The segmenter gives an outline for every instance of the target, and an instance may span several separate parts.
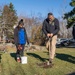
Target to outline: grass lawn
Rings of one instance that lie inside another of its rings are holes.
[[[74,75],[75,75],[75,52],[75,48],[58,48],[56,51],[56,56],[54,62],[55,66],[54,64],[53,68],[51,68],[45,69],[40,67],[36,65],[37,61],[39,64],[41,62],[48,61],[48,53],[45,49],[45,51],[39,51],[29,52],[25,52],[25,56],[29,57],[28,58],[28,64],[24,64],[24,65],[20,63],[18,63],[16,62],[14,56],[15,58],[15,52],[13,53],[5,53],[1,55],[0,56],[0,61],[1,59],[0,64],[0,75],[64,75],[68,74],[71,75],[71,73],[74,73]]]

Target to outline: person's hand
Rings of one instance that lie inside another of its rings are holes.
[[[48,37],[50,37],[52,35],[48,33],[47,36]]]
[[[52,38],[53,34],[53,33],[51,33],[50,35]]]

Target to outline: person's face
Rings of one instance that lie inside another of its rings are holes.
[[[49,15],[48,18],[51,22],[52,21],[54,20],[54,16],[53,15]]]
[[[22,28],[23,26],[23,24],[20,24],[19,27]]]

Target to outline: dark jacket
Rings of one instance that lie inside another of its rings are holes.
[[[58,19],[55,18],[53,22],[54,23],[49,24],[49,20],[47,19],[44,20],[42,29],[45,35],[47,35],[49,33],[53,33],[53,35],[57,35],[59,30],[59,23]]]
[[[75,39],[75,24],[73,27],[72,35],[73,33],[73,39]]]
[[[19,43],[19,39],[18,34],[19,30],[17,26],[14,30],[14,37],[15,45],[18,45]],[[27,36],[26,29],[24,27],[25,34],[25,38],[27,42],[28,44],[29,42]]]

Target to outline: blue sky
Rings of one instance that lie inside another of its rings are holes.
[[[72,9],[69,5],[69,3],[72,1],[70,0],[1,0],[0,3],[0,5],[9,4],[11,1],[13,3],[18,15],[29,15],[27,16],[35,15],[35,16],[39,14],[40,12],[42,16],[46,16],[48,12],[54,12],[52,13],[56,16],[54,17],[59,17],[62,13],[62,8],[66,8],[66,12],[70,11]]]

